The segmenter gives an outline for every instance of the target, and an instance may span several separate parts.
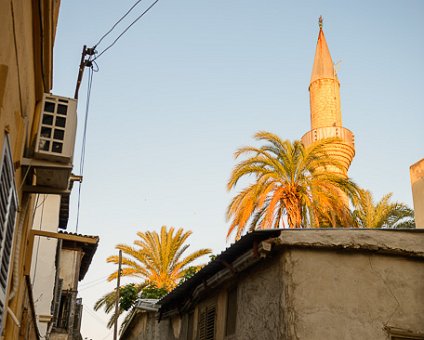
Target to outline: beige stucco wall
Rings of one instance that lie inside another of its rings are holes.
[[[424,228],[424,158],[418,162],[410,166],[410,174],[412,190],[415,216],[416,228]]]
[[[31,128],[36,102],[41,96],[43,90],[42,85],[36,75],[36,69],[41,64],[35,63],[34,48],[34,24],[33,1],[23,1],[11,0],[9,1],[0,1],[0,123],[0,149],[2,149],[6,134],[8,136],[15,168],[15,179],[20,209],[16,218],[15,230],[6,296],[9,308],[22,324],[30,323],[31,314],[25,311],[24,306],[30,306],[28,299],[28,294],[25,294],[25,281],[23,273],[26,247],[28,236],[32,223],[32,211],[34,199],[21,191],[21,182],[23,175],[20,165],[28,132]],[[10,317],[10,313],[5,312],[3,316],[3,331],[1,335],[5,339],[17,339],[20,331],[17,323]],[[45,74],[50,75],[48,66]],[[10,301],[9,296],[15,296]]]
[[[38,327],[41,335],[45,337],[47,335],[48,321],[48,316],[52,317],[51,312],[51,306],[53,298],[56,273],[56,253],[58,240],[53,238],[41,237],[35,236],[34,245],[31,267],[31,282],[33,282],[33,294],[35,302],[35,309]],[[35,211],[34,224],[33,229],[57,232],[58,226],[60,203],[60,196],[56,195],[40,195],[37,204],[37,208]]]
[[[413,259],[364,253],[357,253],[317,250],[294,249],[285,252],[281,258],[284,292],[281,301],[282,311],[281,324],[285,326],[283,339],[376,339],[388,339],[384,326],[395,327],[419,333],[424,333],[424,263]]]
[[[60,273],[59,275],[62,280],[63,278],[62,290],[76,290],[78,285],[78,281],[80,265],[82,256],[81,250],[62,249],[60,259]]]

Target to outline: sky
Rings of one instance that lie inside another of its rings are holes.
[[[343,125],[355,133],[356,153],[349,174],[359,185],[372,191],[376,199],[389,192],[393,192],[393,199],[413,206],[408,167],[424,157],[423,115],[424,43],[424,2],[419,0],[395,1],[321,1],[183,0],[179,1],[161,0],[97,61],[100,70],[94,74],[88,116],[85,162],[79,212],[77,206],[78,186],[73,190],[68,231],[100,236],[99,247],[80,290],[84,305],[82,336],[92,340],[112,339],[112,331],[105,328],[108,316],[92,309],[94,302],[115,287],[105,279],[116,267],[105,262],[107,256],[116,254],[116,243],[132,244],[137,231],[159,230],[162,225],[193,230],[189,251],[208,247],[218,254],[231,244],[225,239],[229,224],[225,219],[226,208],[234,193],[226,191],[226,182],[235,163],[233,154],[241,146],[256,144],[252,137],[256,131],[264,130],[276,133],[284,139],[300,139],[310,128],[308,87],[318,33],[318,16],[323,15],[325,34],[333,60],[338,66],[341,94]],[[135,0],[62,1],[54,51],[54,95],[73,97],[83,44],[92,47],[133,4]],[[79,130],[74,162],[74,173],[78,174],[87,94],[87,71],[80,92],[78,107]],[[144,0],[133,11],[96,49],[101,53],[152,1]]]

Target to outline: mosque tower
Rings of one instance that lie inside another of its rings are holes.
[[[328,147],[328,153],[337,158],[343,167],[343,173],[347,178],[347,173],[350,165],[355,154],[354,141],[354,136],[352,132],[342,126],[342,120],[340,100],[340,85],[332,59],[329,51],[322,27],[322,17],[319,18],[319,32],[309,89],[310,95],[310,108],[311,130],[302,136],[302,143],[307,146],[318,140],[330,137],[338,137],[340,140]]]

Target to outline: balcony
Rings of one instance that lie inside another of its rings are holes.
[[[314,129],[308,132],[302,136],[301,140],[304,145],[307,146],[319,140],[327,138],[332,138],[336,137],[341,139],[343,144],[347,144],[349,146],[354,150],[354,134],[349,130],[343,127],[333,127],[325,127]]]

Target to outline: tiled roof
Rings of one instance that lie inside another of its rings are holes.
[[[76,236],[81,237],[81,240],[77,240],[71,241],[63,240],[62,248],[66,248],[72,246],[74,247],[76,243],[79,248],[81,248],[84,253],[81,263],[80,271],[79,276],[79,281],[83,280],[87,272],[92,261],[94,255],[97,249],[98,244],[99,240],[99,236],[89,235],[85,235],[71,232],[59,231],[60,234],[64,234]],[[84,242],[83,238],[87,238],[92,239],[96,241],[95,243],[90,243]]]

